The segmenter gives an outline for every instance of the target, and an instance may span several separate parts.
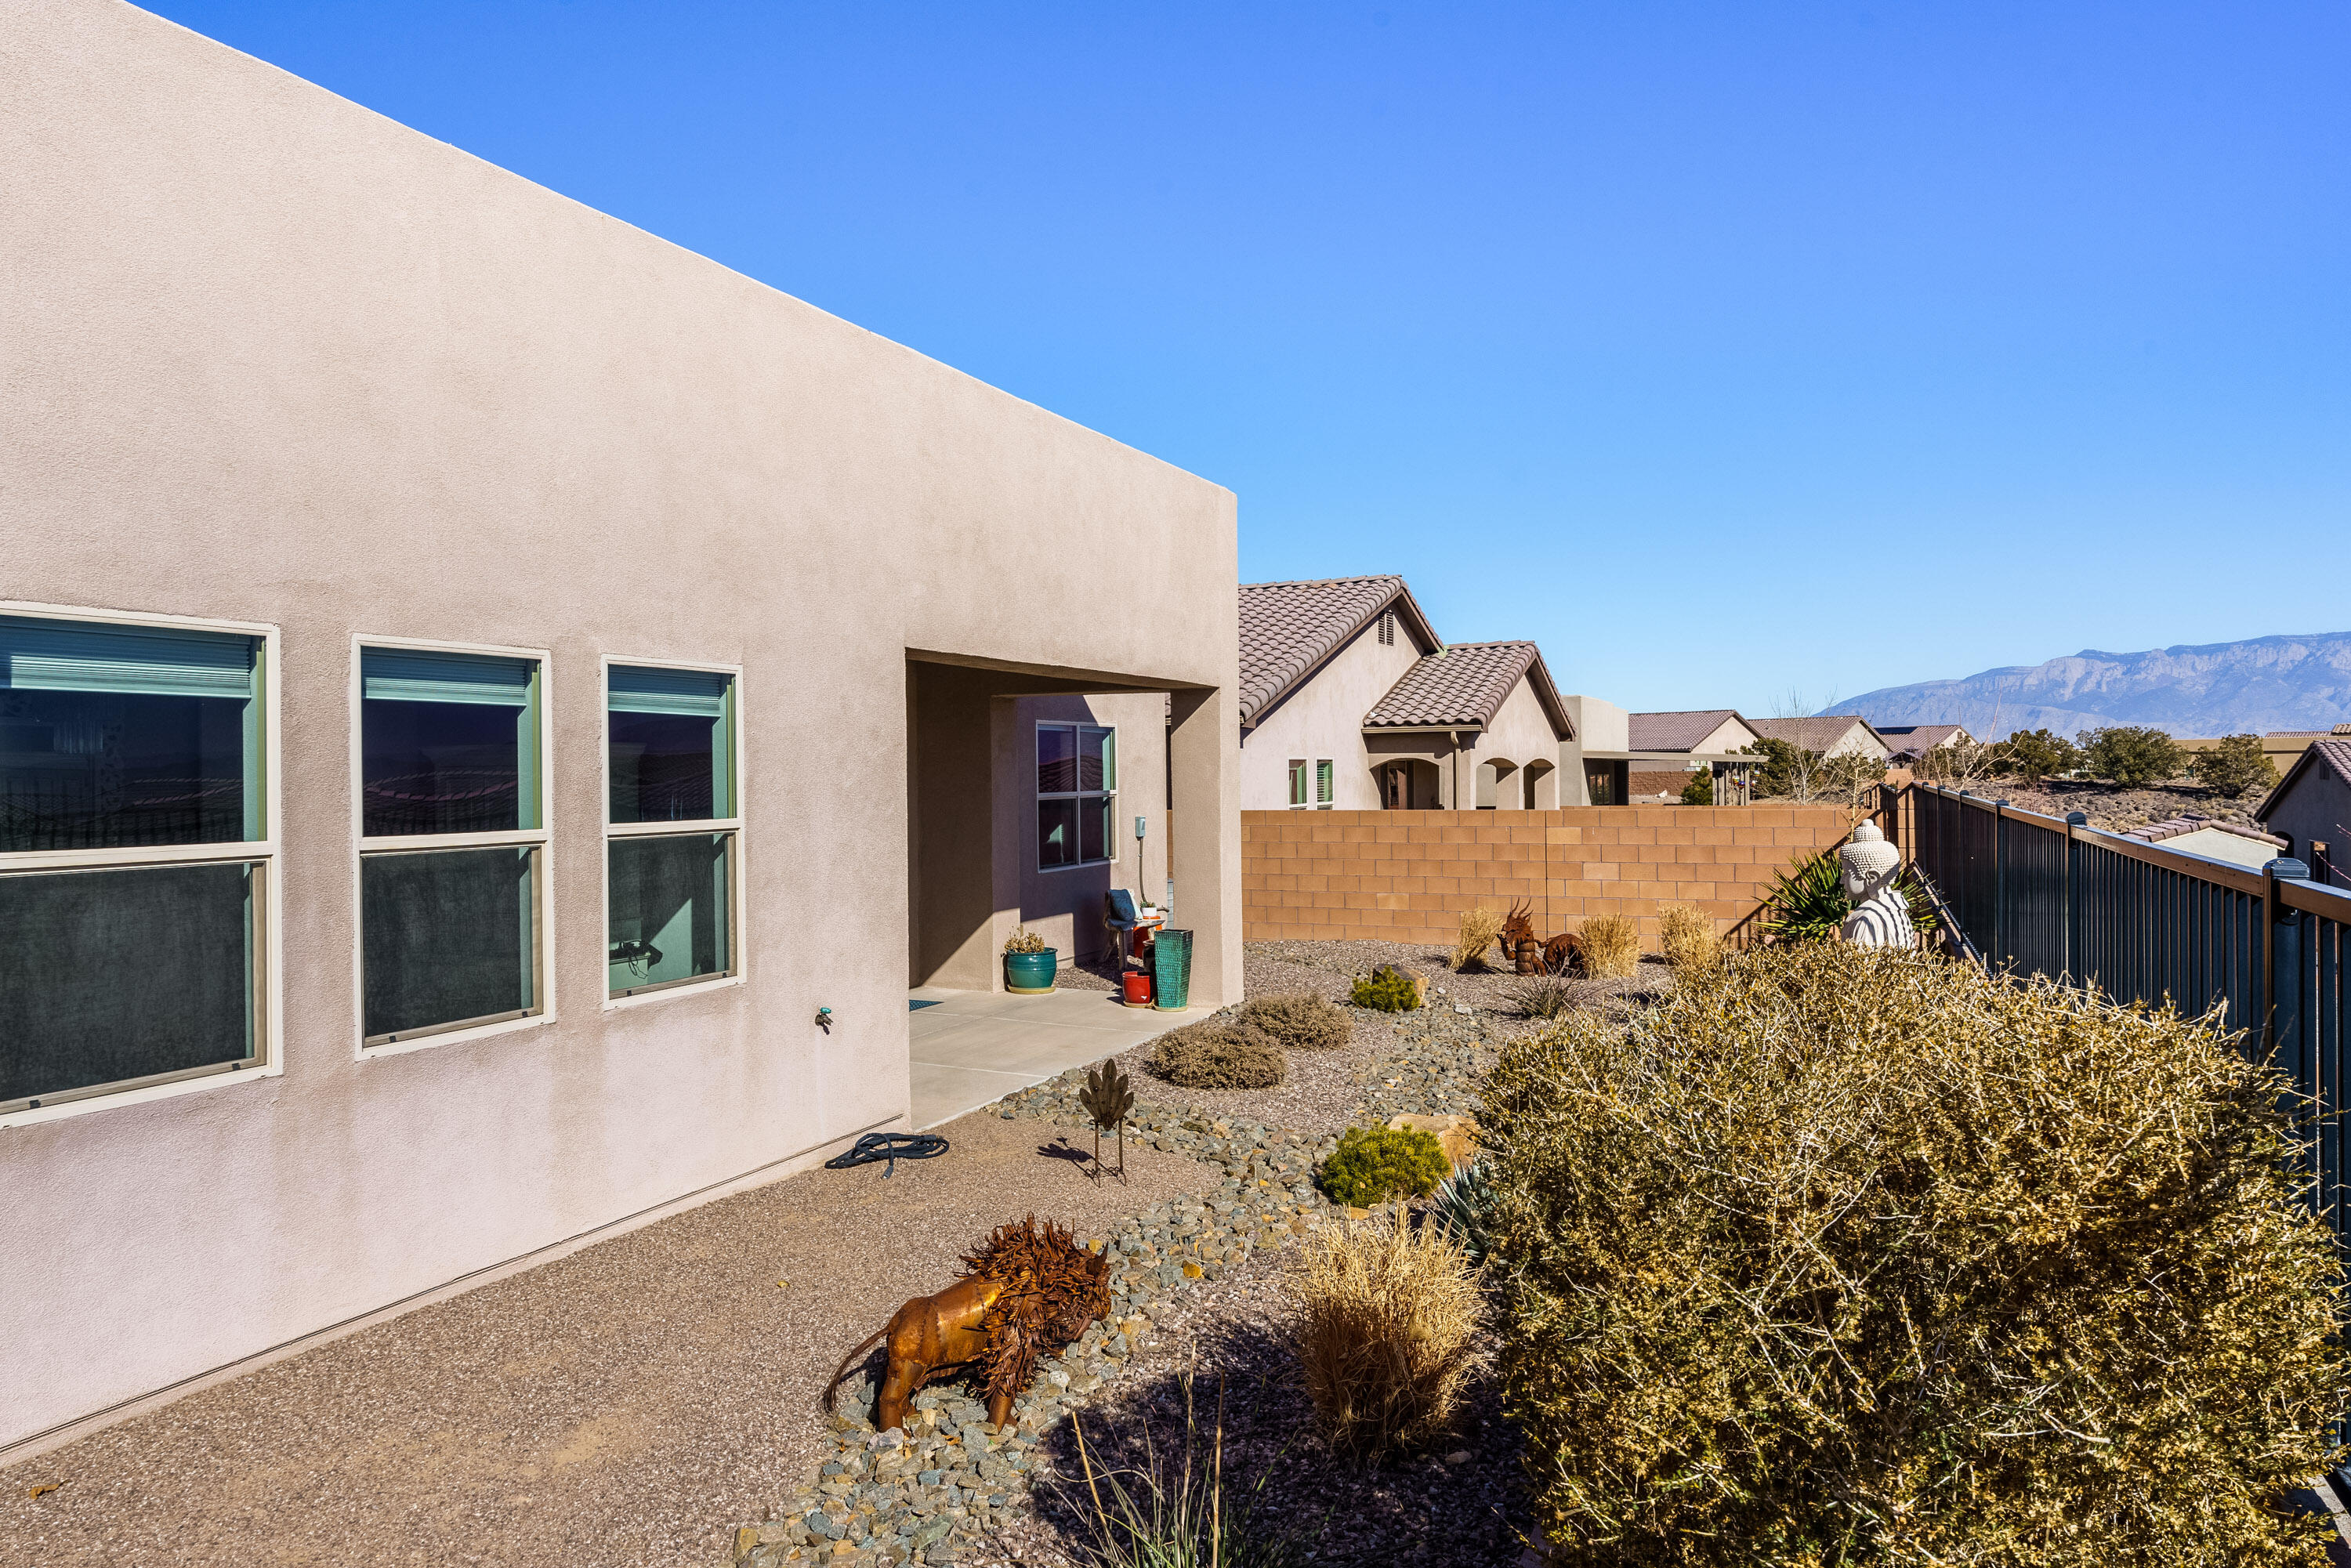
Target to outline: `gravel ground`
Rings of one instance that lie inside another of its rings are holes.
[[[2011,780],[1973,786],[1972,793],[1988,800],[2004,799],[2016,808],[2060,818],[2075,810],[2084,812],[2094,828],[2120,832],[2192,811],[2220,821],[2258,828],[2252,813],[2264,797],[2259,790],[2242,797],[2224,797],[2191,785],[2127,789],[2103,783],[2052,779],[2034,789]]]
[[[1203,1183],[1197,1161],[1129,1141],[1130,1186],[1095,1185],[1071,1158],[1077,1142],[1049,1123],[979,1112],[944,1128],[955,1147],[937,1160],[841,1172],[815,1171],[699,1208],[275,1364],[0,1472],[0,1564],[561,1563],[567,1568],[706,1563],[725,1548],[729,1521],[759,1518],[831,1448],[816,1396],[842,1354],[910,1296],[949,1284],[958,1255],[994,1226],[1032,1209],[1087,1230]],[[28,1489],[65,1483],[36,1502]]]

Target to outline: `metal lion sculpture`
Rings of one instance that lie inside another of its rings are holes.
[[[1907,900],[1896,883],[1902,862],[1899,849],[1885,841],[1882,831],[1873,823],[1864,822],[1855,829],[1850,841],[1839,852],[1842,886],[1854,905],[1839,928],[1841,940],[1859,947],[1909,948],[1916,946],[1916,934]]]
[[[903,1429],[909,1404],[921,1385],[943,1376],[967,1374],[986,1391],[989,1420],[999,1427],[1008,1423],[1013,1398],[1030,1381],[1038,1357],[1059,1353],[1111,1308],[1107,1259],[1080,1246],[1068,1228],[1030,1218],[1000,1227],[963,1260],[965,1276],[946,1291],[905,1302],[884,1327],[849,1352],[825,1389],[822,1407],[831,1413],[838,1387],[859,1358],[886,1341],[887,1366],[873,1420],[877,1430]]]

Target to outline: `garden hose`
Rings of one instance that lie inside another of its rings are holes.
[[[824,1163],[827,1169],[846,1169],[861,1165],[888,1161],[884,1178],[893,1176],[896,1158],[928,1159],[947,1152],[950,1146],[947,1138],[931,1134],[863,1134],[850,1150]]]

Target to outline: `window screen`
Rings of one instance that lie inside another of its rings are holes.
[[[414,1032],[519,1017],[535,1010],[534,848],[497,848],[369,855],[361,865],[364,1031],[371,1040],[389,1043]]]

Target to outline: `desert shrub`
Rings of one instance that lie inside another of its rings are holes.
[[[1774,737],[1762,737],[1753,749],[1764,759],[1756,771],[1755,792],[1760,796],[1809,799],[1822,758],[1819,753],[1802,750],[1787,741]]]
[[[2168,733],[2152,727],[2120,726],[2089,730],[2083,735],[2083,767],[2093,776],[2128,789],[2163,781],[2181,774],[2189,756]]]
[[[1580,998],[1577,982],[1568,975],[1541,974],[1522,978],[1504,988],[1504,998],[1526,1018],[1547,1020],[1553,1019],[1578,1005]]]
[[[1708,767],[1700,767],[1692,772],[1680,793],[1681,803],[1692,806],[1709,806],[1715,803],[1712,770]]]
[[[1481,1157],[1457,1168],[1431,1193],[1430,1218],[1462,1250],[1472,1265],[1482,1263],[1489,1249],[1491,1220],[1497,1198],[1485,1162]]]
[[[2036,784],[2053,775],[2068,773],[2083,766],[2082,754],[2073,742],[2044,728],[2015,732],[1993,748],[1993,766],[2001,771],[2013,775],[2027,784]]]
[[[1476,1274],[1463,1252],[1434,1227],[1413,1230],[1399,1211],[1391,1221],[1327,1227],[1306,1254],[1293,1286],[1299,1306],[1292,1329],[1294,1349],[1325,1437],[1340,1454],[1368,1462],[1392,1451],[1417,1449],[1447,1434],[1471,1354],[1481,1305]]]
[[[1761,925],[1765,932],[1790,941],[1817,941],[1835,937],[1854,904],[1843,887],[1841,864],[1835,851],[1798,857],[1788,873],[1774,873],[1774,885],[1766,896]],[[1914,927],[1924,936],[1936,928],[1934,907],[1911,864],[1905,863],[1896,876],[1896,884],[1907,899]]]
[[[1352,1037],[1352,1022],[1344,1010],[1324,998],[1309,992],[1251,999],[1238,1009],[1236,1021],[1255,1029],[1286,1050],[1322,1051],[1344,1047]]]
[[[1398,1197],[1425,1197],[1450,1172],[1451,1163],[1436,1135],[1423,1129],[1350,1127],[1343,1134],[1333,1153],[1325,1161],[1320,1176],[1324,1192],[1336,1203],[1365,1207]]]
[[[1369,976],[1359,977],[1353,983],[1351,998],[1354,1005],[1381,1011],[1396,1012],[1413,1010],[1420,1006],[1420,990],[1412,979],[1391,966],[1383,966]]]
[[[1506,1048],[1479,1117],[1498,1192],[1490,1239],[1505,1297],[1504,1396],[1526,1436],[1539,1523],[1564,1563],[1718,1565],[2320,1563],[2326,1524],[2272,1506],[2334,1461],[2327,1436],[2351,1371],[2336,1337],[2338,1268],[2325,1225],[2304,1207],[2282,1078],[2248,1063],[2230,1040],[2173,1013],[2127,1009],[2041,981],[2002,985],[1934,956],[1814,944],[1737,956],[1625,1020],[1576,1017]]]
[[[1505,923],[1504,915],[1482,904],[1463,912],[1459,917],[1457,942],[1447,960],[1449,967],[1456,971],[1484,967],[1487,956],[1500,936]]]
[[[1604,915],[1586,919],[1579,934],[1582,939],[1583,965],[1586,974],[1594,978],[1622,978],[1636,974],[1640,955],[1638,929],[1632,919],[1620,915]]]
[[[1147,1065],[1154,1075],[1180,1087],[1207,1089],[1266,1088],[1280,1085],[1286,1078],[1286,1062],[1279,1046],[1259,1030],[1244,1023],[1211,1020],[1176,1030],[1159,1039]]]
[[[1669,904],[1659,907],[1660,947],[1667,962],[1677,972],[1709,967],[1721,957],[1722,945],[1713,917],[1689,904]]]
[[[2222,737],[2212,748],[2196,754],[2191,764],[2198,783],[2223,796],[2241,797],[2259,789],[2265,790],[2274,786],[2280,778],[2277,769],[2263,750],[2261,736],[2248,733]]]

